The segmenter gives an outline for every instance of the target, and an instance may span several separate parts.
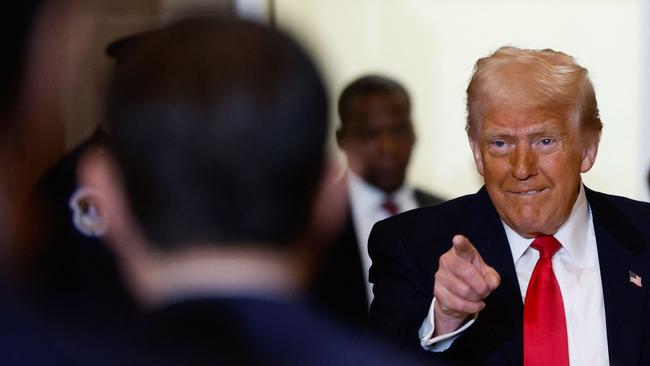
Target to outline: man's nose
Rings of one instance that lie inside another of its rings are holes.
[[[380,152],[387,154],[391,154],[398,148],[399,144],[396,138],[389,133],[382,133],[379,137],[378,144]]]
[[[512,175],[519,180],[525,180],[537,174],[537,162],[538,160],[536,152],[527,144],[518,144],[511,155]]]

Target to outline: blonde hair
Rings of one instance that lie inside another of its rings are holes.
[[[539,50],[523,49],[507,46],[500,48],[489,56],[480,59],[476,62],[471,80],[467,89],[467,132],[470,137],[476,137],[477,128],[491,108],[509,107],[539,109],[565,114],[571,121],[580,123],[581,127],[593,132],[598,138],[602,127],[594,90],[586,69],[575,62],[574,58],[564,53],[549,49]]]

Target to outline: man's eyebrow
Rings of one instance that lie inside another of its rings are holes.
[[[560,135],[564,135],[568,133],[566,128],[562,126],[554,125],[545,125],[537,128],[530,128],[532,129],[527,132],[528,135],[543,135],[547,134]]]
[[[555,126],[543,125],[541,126],[534,126],[530,128],[525,131],[525,135],[531,136],[533,135],[535,136],[549,134],[564,135],[568,132],[560,126]],[[487,137],[504,137],[513,136],[516,134],[512,128],[502,127],[493,127],[484,130],[483,134]]]
[[[505,137],[514,135],[513,130],[510,128],[492,128],[488,129],[485,129],[484,132],[485,137],[498,137],[502,136]]]

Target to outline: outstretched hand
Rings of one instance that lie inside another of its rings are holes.
[[[435,319],[435,335],[443,335],[454,331],[460,327],[470,315],[480,312],[485,306],[484,300],[500,283],[500,277],[496,270],[485,263],[479,253],[470,241],[464,235],[455,235],[452,240],[452,248],[440,257],[438,270],[435,275],[434,295],[436,299],[436,305],[434,309]]]

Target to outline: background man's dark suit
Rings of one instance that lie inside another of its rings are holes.
[[[411,347],[416,353],[419,343],[418,331],[427,313],[433,297],[434,274],[438,266],[437,258],[449,249],[453,234],[465,233],[485,260],[501,274],[501,285],[485,299],[486,307],[468,331],[455,341],[451,348],[443,354],[428,353],[428,357],[447,357],[463,364],[522,365],[522,330],[523,306],[512,257],[501,221],[484,188],[476,194],[461,197],[437,206],[416,210],[382,221],[375,225],[369,241],[369,250],[373,263],[370,272],[370,281],[374,283],[375,302],[371,307],[369,318],[369,329],[402,343],[405,348]],[[610,364],[615,365],[647,365],[650,361],[650,310],[647,287],[636,286],[629,281],[630,270],[644,279],[650,278],[650,226],[650,205],[624,198],[603,194],[586,189],[586,195],[591,209],[597,242],[604,297]]]
[[[339,234],[331,248],[327,250],[320,264],[311,293],[312,297],[318,305],[344,323],[356,327],[364,327],[367,321],[369,304],[366,288],[360,249],[350,207],[348,208],[347,219],[343,229]],[[429,206],[442,202],[440,198],[418,189],[414,189],[415,201],[419,207]]]

